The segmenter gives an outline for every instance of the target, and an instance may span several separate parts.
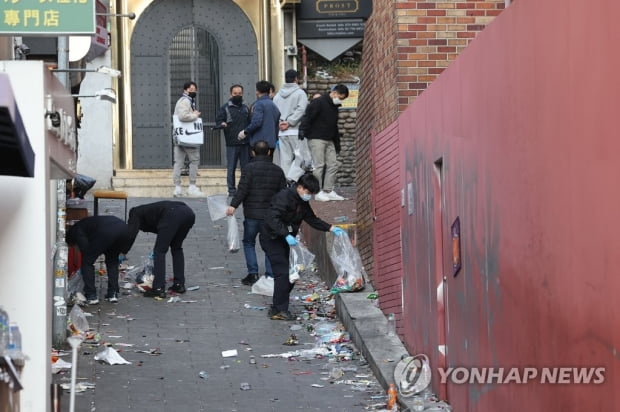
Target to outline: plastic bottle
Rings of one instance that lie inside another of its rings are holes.
[[[387,405],[386,405],[388,410],[392,410],[397,404],[397,391],[394,383],[390,383],[387,392],[388,399],[387,400]]]
[[[0,357],[6,352],[8,346],[9,334],[9,321],[8,314],[0,305]]]
[[[388,336],[395,336],[396,334],[396,321],[394,313],[390,313],[389,315],[388,313],[387,324],[387,332]]]
[[[21,333],[19,327],[16,322],[11,322],[9,328],[7,352],[6,352],[11,358],[16,359],[22,359],[22,352]]]

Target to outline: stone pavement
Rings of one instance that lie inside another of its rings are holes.
[[[100,412],[125,410],[146,411],[271,411],[316,410],[352,411],[381,410],[385,402],[384,384],[392,380],[390,369],[404,352],[398,338],[386,339],[384,316],[365,299],[367,291],[347,295],[353,312],[348,312],[345,297],[336,302],[344,322],[361,347],[362,357],[355,350],[352,360],[336,361],[337,356],[313,357],[260,357],[267,355],[315,348],[315,338],[308,330],[308,325],[316,325],[319,320],[288,322],[270,320],[265,313],[271,298],[249,293],[250,287],[241,285],[240,279],[246,275],[243,253],[229,254],[226,245],[226,223],[210,221],[205,199],[183,199],[197,214],[197,221],[184,243],[187,285],[200,287],[179,297],[191,303],[159,301],[144,297],[135,289],[122,291],[118,305],[103,301],[98,305],[85,307],[90,327],[99,333],[102,341],[111,345],[132,365],[110,365],[96,361],[92,357],[103,347],[85,343],[80,347],[77,372],[78,382],[95,383],[95,388],[76,394],[76,411],[95,411]],[[128,265],[139,264],[141,256],[148,256],[156,235],[141,232],[128,256]],[[292,311],[301,314],[305,310],[298,297],[311,294],[313,289],[297,286],[291,294],[298,298],[291,307]],[[100,212],[122,216],[123,210],[117,203],[100,201]],[[133,198],[129,200],[129,207],[162,199]],[[70,382],[70,372],[53,376],[55,383]],[[298,338],[299,346],[283,346],[293,332]],[[64,391],[61,410],[69,411],[69,392]],[[239,354],[234,357],[222,357],[222,351],[235,349]],[[344,375],[330,380],[328,375],[343,372],[333,368],[344,368]],[[167,254],[168,275],[171,270],[171,257]],[[241,390],[242,383],[249,383],[251,390]],[[101,300],[106,291],[103,285],[99,294]],[[105,285],[107,280],[102,275],[98,282]],[[291,331],[292,325],[299,325],[302,329]],[[250,363],[250,356],[255,356],[256,364]],[[135,351],[154,351],[153,355]],[[205,378],[200,377],[201,372],[208,374]],[[63,358],[70,363],[70,355]]]

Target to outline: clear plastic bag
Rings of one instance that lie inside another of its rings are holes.
[[[69,315],[67,322],[68,329],[71,331],[71,335],[78,336],[85,338],[86,334],[89,329],[89,325],[85,315],[83,311],[78,305],[74,305]]]
[[[228,207],[228,196],[225,194],[218,194],[216,195],[212,195],[207,197],[207,203],[210,217],[212,221],[216,221],[225,217],[226,217],[226,211]]]
[[[365,282],[366,274],[362,264],[359,252],[353,247],[347,234],[345,233],[341,235],[334,236],[332,248],[329,254],[330,258],[338,276],[331,290],[332,294],[343,292],[353,292],[363,290],[365,286]]]
[[[299,141],[297,147],[295,151],[296,163],[300,166],[299,167],[305,171],[310,171],[314,170],[314,165],[308,143],[307,139]],[[297,159],[300,161],[297,163]]]
[[[310,252],[300,241],[298,244],[290,247],[289,262],[289,282],[292,283],[299,279],[302,272],[310,267],[316,256]]]
[[[228,223],[227,244],[229,252],[234,253],[238,252],[240,248],[240,237],[239,233],[238,224],[236,217],[234,215],[227,218]]]

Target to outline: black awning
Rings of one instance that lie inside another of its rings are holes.
[[[15,107],[15,116],[13,117],[9,108],[4,106],[0,106],[0,175],[4,175],[28,177],[34,177],[34,173],[35,155],[29,141],[27,133],[23,124],[19,110]]]

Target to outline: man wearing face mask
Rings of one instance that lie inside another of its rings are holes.
[[[173,142],[174,146],[173,182],[175,186],[173,196],[178,197],[183,196],[181,184],[181,171],[186,155],[189,161],[189,187],[187,192],[188,196],[195,197],[201,197],[205,196],[196,185],[199,161],[200,161],[200,145],[181,145],[175,138]],[[183,122],[191,122],[199,118],[202,113],[196,109],[196,95],[197,87],[196,83],[192,81],[187,81],[183,87],[183,94],[176,103],[174,114]]]
[[[250,158],[250,148],[248,139],[239,139],[238,134],[249,124],[250,116],[250,110],[243,102],[243,86],[236,84],[230,87],[230,98],[227,103],[222,106],[218,112],[215,119],[216,128],[223,128],[226,144],[227,166],[227,177],[228,195],[233,197],[236,193],[236,183],[235,172],[238,162],[240,165],[240,170],[242,170],[248,162]]]
[[[343,200],[345,199],[336,193],[334,189],[338,167],[337,155],[340,151],[340,134],[338,128],[338,111],[342,101],[348,97],[349,91],[345,85],[337,84],[332,91],[310,101],[307,107],[300,126],[299,139],[307,138],[314,165],[314,174],[321,185],[321,189],[314,199],[318,201]],[[325,171],[325,176],[323,181],[323,171]]]
[[[295,284],[289,282],[289,260],[290,246],[297,245],[296,235],[303,220],[313,228],[325,232],[330,231],[336,235],[340,235],[344,233],[343,229],[333,226],[317,217],[314,213],[309,203],[311,196],[319,191],[319,183],[314,175],[307,173],[299,178],[295,186],[284,189],[272,197],[271,206],[267,209],[260,234],[260,244],[270,261],[274,277],[274,289],[272,305],[267,315],[274,320],[295,320],[296,316],[289,311],[289,295]]]

